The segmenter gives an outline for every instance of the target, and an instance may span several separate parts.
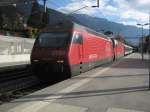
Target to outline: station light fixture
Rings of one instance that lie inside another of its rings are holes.
[[[97,0],[97,5],[95,6],[90,6],[94,8],[96,7],[99,7],[99,0]]]
[[[142,30],[142,37],[141,48],[141,52],[142,60],[144,60],[144,57],[143,46],[144,48],[143,43],[143,37],[144,39],[143,31],[143,27],[147,25],[149,25],[149,23],[141,24],[137,23],[139,24],[136,25],[141,26]]]

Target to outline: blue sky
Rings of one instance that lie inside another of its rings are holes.
[[[125,24],[126,25],[135,25],[138,23],[147,23],[149,22],[149,18],[148,13],[150,9],[150,0],[100,0],[100,7],[98,8],[91,8],[90,6],[96,5],[96,0],[47,0],[47,3],[48,7],[59,11],[64,13],[68,13],[85,6],[89,6],[88,8],[81,10],[75,13],[77,13],[86,14],[97,17],[104,18],[108,19],[108,20],[116,22]],[[148,28],[148,27],[149,26],[145,27]]]

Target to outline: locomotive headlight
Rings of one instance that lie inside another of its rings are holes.
[[[39,62],[39,60],[33,60],[33,62]]]
[[[64,63],[64,61],[62,60],[57,60],[57,63]]]

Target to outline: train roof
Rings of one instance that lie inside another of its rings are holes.
[[[72,29],[79,29],[79,30],[84,32],[85,31],[90,33],[91,34],[95,34],[93,35],[99,36],[103,38],[109,39],[111,38],[99,32],[97,32],[85,26],[81,25],[78,24],[70,20],[66,20],[68,19],[61,21],[60,21],[55,24],[51,25],[49,25],[41,31],[44,32],[46,32],[56,30],[56,29],[60,31],[66,31]]]
[[[89,28],[85,26],[80,25],[74,22],[73,21],[74,27],[75,28],[80,29],[82,31],[86,31],[97,36],[99,36],[105,38],[109,38],[109,37],[101,33]]]
[[[57,23],[49,25],[48,25],[40,32],[45,32],[54,31],[52,30],[57,31],[55,30],[62,31],[69,30],[73,28],[73,23],[69,20],[65,20],[61,21],[58,21]]]

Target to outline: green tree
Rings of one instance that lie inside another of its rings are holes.
[[[23,29],[23,24],[20,18],[16,18],[14,22],[13,23],[13,29],[15,30],[19,30]]]

